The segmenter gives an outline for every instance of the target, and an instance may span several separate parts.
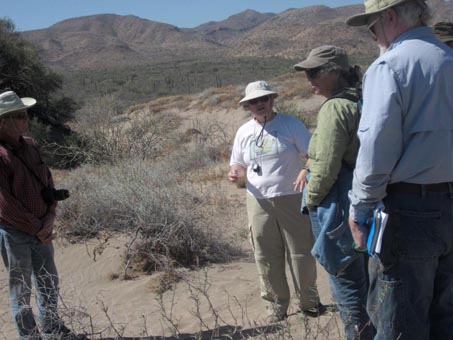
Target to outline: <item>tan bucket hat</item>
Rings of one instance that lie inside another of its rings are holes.
[[[240,100],[238,104],[244,104],[250,100],[253,99],[270,95],[274,98],[278,96],[277,92],[272,91],[270,87],[266,81],[261,80],[259,81],[252,82],[248,84],[245,90],[245,97]]]
[[[293,67],[297,71],[303,71],[307,69],[312,69],[317,68],[330,62],[334,63],[338,65],[343,69],[347,71],[350,67],[348,57],[346,51],[343,49],[335,46],[329,45],[323,45],[312,50],[309,54],[307,58]]]
[[[19,98],[15,92],[11,91],[7,91],[0,94],[0,116],[10,113],[30,108],[31,107],[36,104],[36,99],[28,97]]]
[[[410,1],[421,1],[426,2],[426,0],[364,0],[365,13],[360,14],[349,17],[346,21],[346,24],[352,26],[359,26],[368,25],[370,17],[382,11],[390,8],[402,3]]]
[[[439,39],[440,40],[445,43],[449,42],[453,42],[453,23],[451,22],[437,22],[433,27],[434,31],[436,35]]]

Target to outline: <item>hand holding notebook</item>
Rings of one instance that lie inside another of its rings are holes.
[[[374,256],[380,253],[382,248],[382,242],[384,233],[388,218],[388,214],[383,211],[382,212],[382,208],[378,208],[374,211],[374,215],[372,219],[369,224],[370,230],[367,240],[367,246],[368,252],[370,256]]]

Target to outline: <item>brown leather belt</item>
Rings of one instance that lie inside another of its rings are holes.
[[[388,185],[387,190],[388,193],[417,193],[421,194],[429,192],[436,192],[453,193],[453,182],[448,182],[432,184],[420,184],[401,182]]]

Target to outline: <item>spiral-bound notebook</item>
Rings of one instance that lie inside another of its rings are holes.
[[[368,253],[372,256],[381,252],[382,246],[382,241],[384,233],[388,218],[388,214],[387,214],[380,209],[376,209],[372,220],[370,224],[370,230],[367,241],[367,245]]]

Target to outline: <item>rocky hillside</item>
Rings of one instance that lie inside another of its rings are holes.
[[[197,56],[205,50],[217,50],[217,43],[204,39],[197,32],[184,31],[174,26],[139,18],[135,16],[123,16],[107,14],[69,19],[58,23],[47,29],[25,32],[24,36],[38,46],[43,59],[48,65],[65,69],[82,69],[86,68],[111,67],[122,65],[130,65],[153,62],[158,62],[175,58],[182,58],[186,55]]]
[[[376,51],[374,43],[364,28],[350,28],[343,23],[347,17],[361,11],[361,6],[350,6],[338,8],[331,8],[324,6],[315,6],[298,9],[292,9],[282,12],[251,30],[240,39],[235,40],[232,45],[232,55],[253,56],[259,55],[266,56],[277,55],[292,58],[301,58],[311,49],[322,44],[335,44],[345,47],[348,51],[356,52],[358,45],[367,57]]]
[[[232,16],[225,20],[218,22],[210,22],[186,31],[191,32],[196,34],[200,34],[207,39],[223,45],[228,45],[229,42],[239,39],[249,31],[275,16],[273,13],[267,13],[263,14],[252,10],[248,10]]]
[[[105,14],[69,19],[58,23],[46,29],[23,32],[23,35],[37,45],[44,61],[51,67],[62,70],[96,69],[201,58],[252,56],[281,56],[291,58],[298,58],[305,55],[310,49],[321,44],[335,44],[345,47],[357,61],[366,61],[373,57],[377,51],[365,28],[350,28],[343,23],[346,18],[363,10],[363,5],[336,7],[316,6],[286,10],[278,14],[264,13],[248,10],[230,17],[223,21],[207,23],[191,29],[185,29],[132,16],[124,16]],[[430,2],[434,10],[434,21],[449,20],[453,17],[453,1],[431,0]]]

